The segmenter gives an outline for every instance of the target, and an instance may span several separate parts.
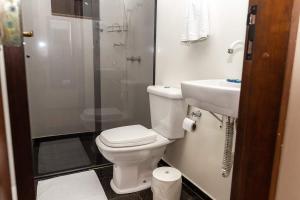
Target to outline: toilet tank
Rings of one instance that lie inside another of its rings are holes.
[[[182,128],[182,124],[185,117],[186,111],[186,106],[183,100],[181,89],[163,86],[148,86],[147,90],[149,94],[150,104],[151,121],[152,129],[161,135],[169,139],[176,139],[184,137],[184,131]]]

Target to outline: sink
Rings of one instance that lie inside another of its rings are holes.
[[[229,82],[224,79],[215,79],[213,80],[205,80],[185,81],[181,83],[182,94],[188,104],[211,112],[219,114],[237,118],[238,116],[238,112],[240,92],[240,88],[241,84],[239,83]]]

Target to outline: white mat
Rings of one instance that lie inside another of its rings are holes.
[[[94,170],[68,175],[41,181],[38,182],[37,191],[37,200],[107,200],[105,193],[95,171]]]

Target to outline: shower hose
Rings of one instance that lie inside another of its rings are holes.
[[[222,172],[222,176],[225,178],[229,176],[233,165],[233,150],[232,152],[233,145],[234,131],[235,123],[235,119],[231,117],[227,117],[226,122],[226,126],[225,143],[223,159]]]

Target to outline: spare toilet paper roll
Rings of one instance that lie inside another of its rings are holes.
[[[193,132],[196,128],[196,123],[195,121],[188,118],[185,118],[183,122],[183,126],[182,124],[183,129],[189,132]]]
[[[182,180],[181,176],[182,176],[180,171],[172,167],[162,167],[155,169],[153,172],[152,183],[151,187],[153,194],[153,200],[180,200],[182,185]]]

